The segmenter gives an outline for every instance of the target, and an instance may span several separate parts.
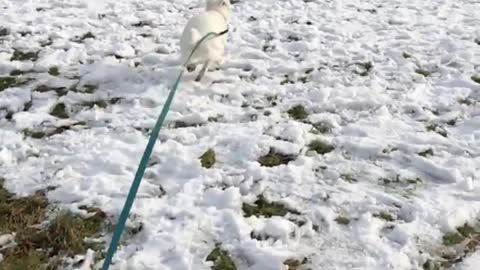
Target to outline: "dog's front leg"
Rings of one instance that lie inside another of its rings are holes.
[[[224,58],[220,58],[222,59],[216,60],[214,61],[213,64],[210,65],[208,69],[210,71],[220,70],[220,66],[224,63],[225,63],[225,59]]]
[[[210,60],[207,60],[204,64],[198,75],[195,80],[197,82],[199,82],[201,80],[208,68],[208,66],[210,62]]]

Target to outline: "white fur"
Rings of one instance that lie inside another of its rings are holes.
[[[207,0],[206,6],[206,10],[190,19],[185,27],[180,42],[182,64],[185,63],[187,59],[190,55],[196,43],[207,34],[210,32],[220,33],[228,29],[228,24],[231,13],[231,7],[230,0]],[[205,40],[197,49],[190,60],[188,64],[192,65],[205,64],[209,61],[209,65],[221,65],[224,61],[224,52],[226,41],[226,33],[224,35],[210,39]]]

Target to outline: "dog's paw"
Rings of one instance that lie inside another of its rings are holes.
[[[196,65],[192,64],[188,64],[186,68],[188,72],[192,72],[196,70]]]

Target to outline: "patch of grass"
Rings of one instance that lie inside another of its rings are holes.
[[[362,69],[362,71],[355,71],[355,73],[361,76],[368,76],[368,75],[371,71],[373,68],[373,63],[369,61],[368,62],[360,63],[356,63],[356,65],[361,67]]]
[[[45,196],[45,193],[40,191],[29,197],[15,198],[14,195],[3,188],[4,179],[0,179],[0,216],[2,217],[0,220],[0,235],[3,233],[9,233],[18,231],[19,228],[25,228],[39,223],[44,220],[48,205],[48,202]]]
[[[400,150],[396,147],[390,147],[390,146],[382,150],[382,153],[385,154],[389,154],[391,153]]]
[[[166,195],[167,195],[167,193],[163,187],[163,186],[160,185],[159,188],[159,192],[158,197],[160,198]]]
[[[250,114],[249,117],[250,121],[257,121],[258,119],[258,115],[256,114]]]
[[[466,237],[470,237],[476,234],[480,234],[480,231],[478,231],[473,227],[468,224],[469,223],[465,223],[464,225],[457,228],[457,231],[462,235]]]
[[[475,100],[471,99],[473,98],[465,97],[467,98],[462,98],[458,100],[458,103],[461,104],[465,105],[470,106],[474,104],[475,104]]]
[[[387,177],[382,177],[378,180],[381,182],[386,185],[393,184],[398,184],[403,182],[400,179],[400,175],[397,174],[395,177],[396,178],[390,177],[391,178]]]
[[[457,119],[453,118],[455,119],[451,119],[447,121],[446,120],[446,124],[450,126],[455,126],[457,122]]]
[[[53,44],[53,40],[50,38],[48,38],[48,39],[41,42],[40,45],[41,47],[45,47],[49,46]]]
[[[78,209],[87,211],[89,213],[94,213],[95,216],[97,216],[97,218],[103,219],[107,218],[106,213],[104,213],[101,209],[84,205],[80,206],[79,205]]]
[[[23,111],[28,111],[33,105],[33,101],[31,98],[31,100],[25,103],[24,106]]]
[[[63,96],[67,94],[68,93],[68,89],[65,87],[52,87],[45,85],[38,85],[33,91],[42,93],[50,91],[54,91],[56,92],[58,96]]]
[[[298,82],[304,83],[304,84],[308,82],[308,78],[305,76],[300,77],[298,78]]]
[[[209,116],[207,120],[209,122],[217,122],[224,116],[220,114],[219,115],[213,116]]]
[[[296,35],[292,34],[287,37],[287,42],[297,42],[301,40],[301,37],[300,37]]]
[[[308,115],[306,111],[305,110],[304,106],[300,105],[296,105],[287,111],[288,115],[293,119],[298,120],[302,120],[306,119]]]
[[[350,218],[343,216],[338,216],[335,220],[338,224],[343,225],[349,225],[351,221]]]
[[[17,77],[7,76],[5,77],[0,77],[0,92],[9,88],[22,86],[32,81],[32,79],[30,78],[24,78],[20,79]]]
[[[402,182],[400,181],[400,177],[398,174],[395,178],[391,178],[383,177],[378,180],[384,183],[383,184],[387,185],[390,184],[394,183],[398,183]]]
[[[203,154],[199,157],[202,167],[207,168],[212,168],[216,161],[216,155],[214,150],[213,149],[209,149]]]
[[[325,121],[320,121],[322,122],[313,123],[312,125],[317,132],[323,134],[329,133],[331,132],[333,128],[331,124]]]
[[[104,109],[108,107],[108,102],[104,100],[98,100],[94,101],[90,101],[82,102],[81,105],[87,107],[92,108],[96,106],[100,108]]]
[[[120,97],[112,97],[114,98],[110,98],[108,102],[110,103],[108,104],[117,104],[124,99]]]
[[[32,35],[32,32],[30,31],[18,31],[19,34],[23,37],[24,37],[28,35]]]
[[[335,147],[331,145],[320,140],[314,140],[308,144],[308,147],[310,151],[314,151],[318,154],[323,155],[333,151],[335,148]]]
[[[401,178],[398,174],[393,177],[385,177],[379,178],[379,184],[385,188],[385,192],[393,194],[400,195],[406,198],[414,195],[418,189],[422,187],[423,181],[419,178]]]
[[[273,148],[270,148],[269,152],[265,155],[259,158],[258,161],[262,166],[269,167],[273,167],[278,166],[283,164],[287,164],[291,161],[295,160],[296,156],[291,155],[287,155],[276,152]]]
[[[429,156],[433,156],[434,154],[433,150],[434,149],[430,148],[424,151],[419,152],[418,155],[419,155],[426,158]]]
[[[90,108],[90,109],[95,107],[96,106],[100,108],[105,109],[107,108],[109,104],[116,104],[123,98],[115,97],[113,98],[108,99],[110,100],[101,100],[85,101],[79,104],[82,106]]]
[[[38,60],[38,56],[39,52],[24,52],[17,49],[14,49],[14,52],[10,60],[11,61],[34,61]]]
[[[301,227],[307,224],[307,221],[303,218],[300,216],[297,216],[293,217],[289,217],[288,220],[295,224],[299,227]]]
[[[66,119],[70,117],[69,116],[66,110],[66,105],[63,103],[58,103],[53,109],[50,113],[50,114],[54,116],[62,119]]]
[[[391,214],[385,211],[381,211],[380,213],[374,214],[373,215],[374,217],[384,220],[388,222],[393,222],[395,219]]]
[[[425,69],[419,68],[415,69],[415,71],[416,73],[421,75],[425,77],[429,77],[431,74],[431,72]]]
[[[15,77],[11,77],[10,76],[6,77],[0,77],[0,91],[2,91],[9,88],[13,87],[17,85],[17,79]]]
[[[102,228],[105,217],[104,212],[98,211],[91,218],[83,219],[78,216],[68,213],[61,213],[44,228],[34,228],[33,225],[37,225],[45,221],[48,210],[48,201],[46,197],[46,191],[51,189],[36,192],[33,196],[18,198],[3,188],[3,179],[0,179],[0,231],[0,235],[4,233],[16,233],[15,239],[16,245],[2,250],[5,259],[1,262],[2,270],[44,269],[48,270],[58,269],[62,260],[61,258],[85,254],[87,249],[100,250],[99,244],[89,244],[84,242],[85,239],[93,237],[99,234]]]
[[[259,195],[258,199],[254,203],[254,205],[251,204],[243,203],[242,208],[245,217],[256,216],[263,216],[268,218],[274,216],[284,216],[288,213],[299,215],[301,213],[293,209],[290,209],[280,203],[276,202],[269,202],[263,195]]]
[[[273,237],[269,235],[268,234],[254,231],[251,231],[250,236],[251,239],[254,239],[258,241],[264,241],[269,239]]]
[[[48,74],[52,75],[53,76],[59,76],[60,74],[58,67],[52,67],[48,70]]]
[[[277,104],[278,98],[279,97],[275,95],[273,96],[267,96],[266,98],[269,103],[270,101],[271,106],[276,106]]]
[[[57,269],[61,262],[61,258],[70,257],[77,255],[83,255],[90,249],[98,251],[100,247],[98,243],[86,243],[85,239],[94,237],[98,235],[102,229],[103,218],[96,215],[86,219],[80,217],[69,213],[64,213],[59,215],[49,224],[47,228],[41,230],[33,228],[27,228],[23,231],[17,232],[16,241],[16,246],[6,250],[5,259],[2,263],[8,266],[4,270],[29,269]],[[21,268],[25,262],[29,265],[34,265],[37,267],[31,268]]]
[[[182,121],[175,121],[171,123],[169,123],[169,127],[175,128],[182,128],[195,127],[199,127],[205,124],[203,123],[189,123]]]
[[[340,178],[343,180],[350,183],[355,183],[359,181],[352,175],[350,174],[342,174],[341,173]]]
[[[446,130],[442,127],[437,124],[433,123],[426,125],[426,130],[434,132],[444,137],[448,137],[448,134]]]
[[[88,32],[82,36],[82,40],[84,40],[90,38],[94,39],[95,38],[95,34],[94,36],[91,32]]]
[[[11,121],[13,118],[14,112],[10,111],[6,111],[5,119],[9,121]]]
[[[89,218],[84,219],[76,215],[69,213],[60,214],[49,226],[47,230],[42,231],[39,236],[39,244],[43,249],[52,248],[50,252],[56,255],[61,254],[70,257],[79,254],[85,254],[88,248],[99,250],[95,245],[84,243],[84,239],[96,236],[102,229],[102,224],[105,216],[102,211],[102,214],[96,214]]]
[[[4,178],[0,177],[0,205],[2,205],[8,201],[9,199],[13,197],[13,194],[9,192],[3,187],[5,180]]]
[[[274,46],[276,45],[273,45],[265,44],[262,48],[263,51],[266,52],[270,52],[274,51],[276,47]]]
[[[28,137],[30,137],[36,139],[40,139],[45,137],[49,137],[55,135],[60,134],[66,131],[66,130],[70,130],[73,126],[81,125],[85,125],[85,123],[83,122],[79,122],[69,126],[63,126],[48,128],[44,130],[31,130],[27,129],[23,130],[23,134]]]
[[[237,269],[233,261],[229,255],[227,251],[223,250],[220,246],[217,245],[210,253],[207,257],[206,261],[214,262],[211,268],[213,270],[235,270]]]
[[[309,74],[313,72],[314,70],[315,72],[315,68],[307,68],[304,72],[305,74]]]
[[[30,137],[36,139],[40,139],[45,137],[48,136],[46,132],[40,131],[36,131],[24,130],[23,132],[25,136]]]
[[[3,270],[18,270],[29,269],[48,270],[52,270],[58,266],[56,262],[49,263],[49,259],[47,255],[43,252],[36,250],[28,250],[23,254],[10,254],[9,257],[4,259],[4,261],[0,262]]]
[[[438,109],[434,108],[423,107],[423,110],[428,111],[430,111],[433,115],[438,116],[440,115],[440,113]]]
[[[295,82],[293,80],[292,81],[288,75],[284,75],[284,81],[283,79],[280,83],[281,85],[290,84],[294,84]]]
[[[299,270],[301,266],[307,264],[309,259],[305,258],[304,259],[300,261],[299,259],[288,259],[282,263],[288,267],[287,269],[290,270]]]
[[[443,244],[447,246],[451,246],[459,244],[465,240],[465,237],[459,233],[457,232],[453,232],[455,233],[450,233],[446,234],[442,237],[443,243]]]
[[[442,237],[444,246],[451,246],[456,245],[461,243],[465,240],[469,238],[475,237],[479,237],[480,235],[480,231],[478,231],[467,223],[466,222],[463,226],[457,227],[455,232],[448,233],[446,234]]]
[[[6,36],[10,34],[10,30],[6,28],[2,28],[4,27],[0,28],[0,37],[2,36]]]
[[[9,192],[3,187],[4,179],[0,178],[0,217],[0,235],[8,233],[17,233],[17,238],[21,237],[22,233],[33,225],[38,224],[44,220],[47,211],[48,203],[44,193],[39,192],[29,197],[15,198],[14,194]],[[48,261],[48,256],[39,251],[28,249],[21,254],[17,254],[11,249],[19,250],[18,246],[6,249],[2,252],[4,255],[4,260],[0,263],[3,270],[37,269],[41,269],[40,266]]]
[[[10,76],[19,76],[25,74],[25,72],[17,69],[14,70],[13,69],[10,73]]]
[[[146,21],[140,21],[131,25],[134,27],[138,27],[151,26],[151,23]]]
[[[91,94],[95,92],[98,88],[98,85],[86,84],[82,86],[84,87],[83,88],[86,90],[83,92],[87,93],[90,93]]]
[[[82,35],[83,36],[78,36],[73,39],[74,42],[76,42],[80,43],[86,40],[87,39],[95,39],[96,37],[95,35],[90,32],[88,32]]]
[[[406,179],[406,182],[409,184],[421,184],[422,182],[423,181],[419,178],[414,178],[416,179]]]
[[[471,75],[471,80],[475,82],[476,83],[480,84],[480,76],[474,76],[476,75],[472,76]]]

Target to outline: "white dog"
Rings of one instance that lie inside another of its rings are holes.
[[[230,0],[206,0],[206,10],[190,19],[184,29],[180,42],[182,64],[186,62],[197,42],[210,32],[220,34],[220,36],[210,37],[203,41],[192,56],[190,60],[187,64],[187,69],[190,73],[195,70],[197,65],[202,64],[204,65],[195,80],[199,82],[210,65],[216,66],[221,65],[224,61],[224,52],[226,41],[226,35],[231,14],[231,7]]]

